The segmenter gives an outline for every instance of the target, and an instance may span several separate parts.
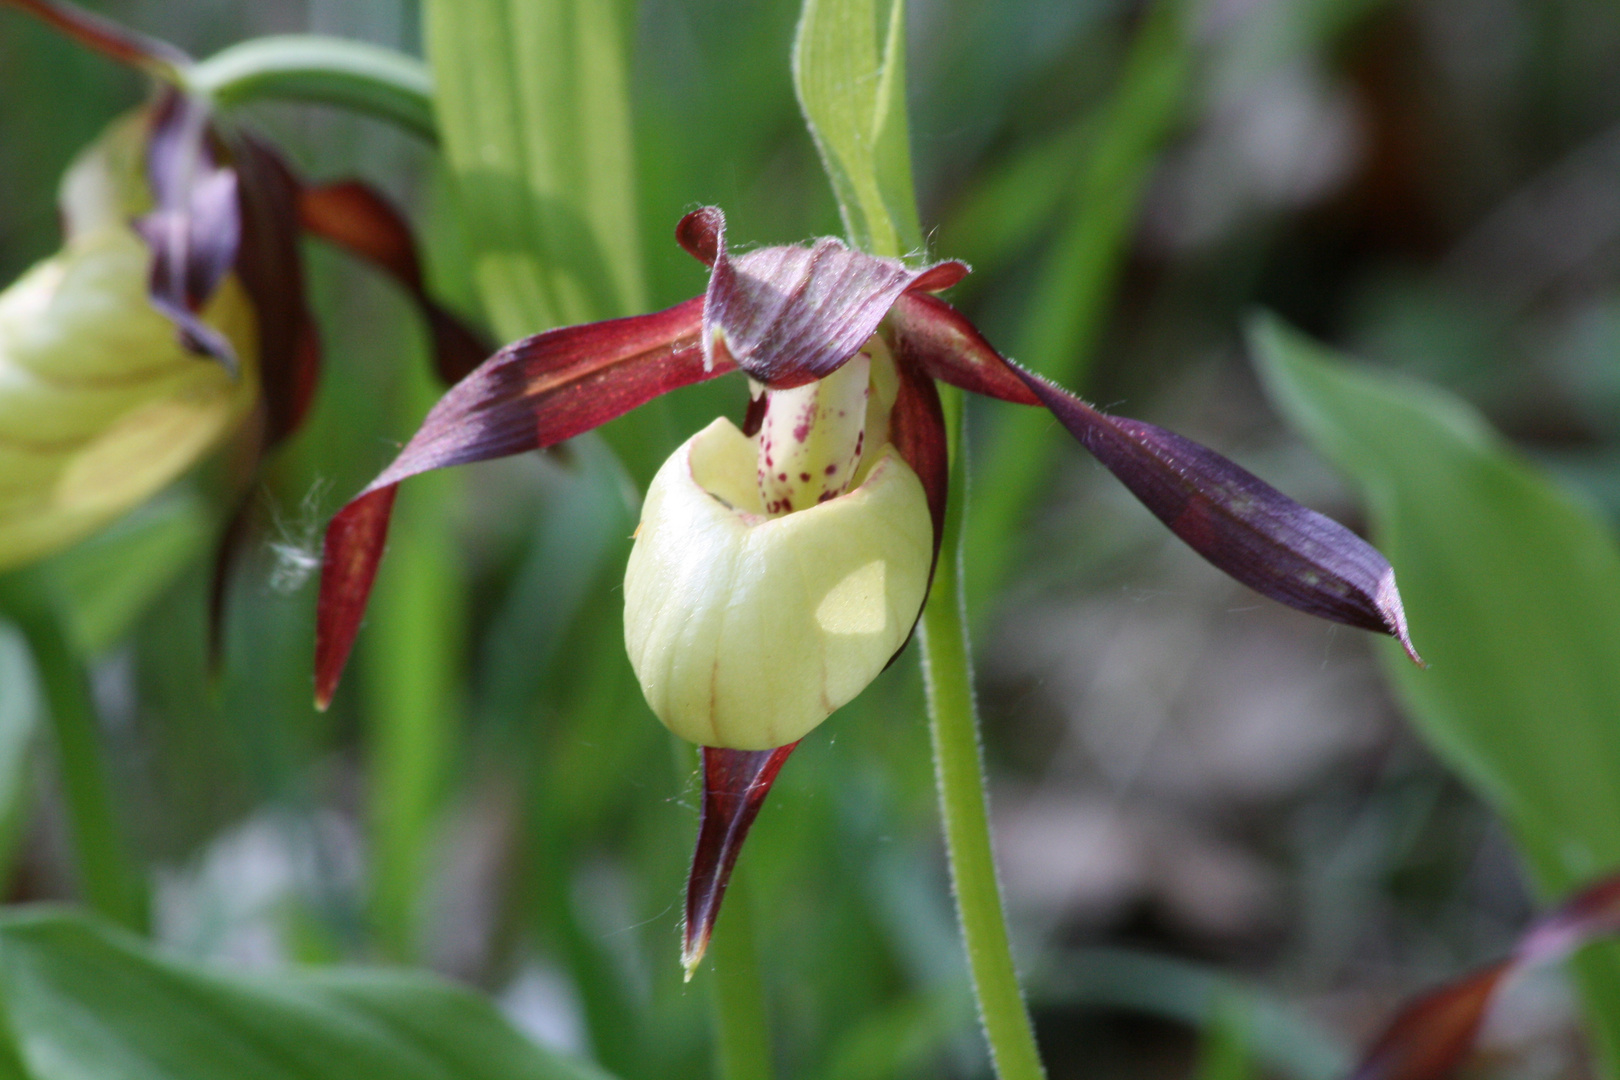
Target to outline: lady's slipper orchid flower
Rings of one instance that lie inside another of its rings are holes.
[[[753,390],[743,427],[719,419],[672,454],[650,485],[625,580],[625,634],[630,656],[651,708],[672,731],[703,746],[704,793],[697,849],[688,888],[684,958],[689,974],[703,952],[739,846],[785,758],[799,739],[866,686],[904,644],[920,612],[939,545],[947,491],[946,434],[934,379],[1014,403],[1044,406],[1186,543],[1245,585],[1308,613],[1393,635],[1412,652],[1392,569],[1376,550],[1337,523],[1292,501],[1218,454],[1153,425],[1109,416],[998,354],[957,311],[935,296],[969,271],[950,260],[919,269],[852,250],[836,239],[728,254],[721,211],[705,207],[681,220],[676,239],[712,270],[706,294],[661,312],[550,331],[507,345],[449,391],[391,465],[333,518],[326,536],[316,646],[317,702],[328,704],[350,651],[381,556],[397,484],[421,472],[543,448],[588,431],[667,391],[741,369]]]
[[[171,85],[190,60],[179,50],[53,0],[11,0],[81,43],[159,77],[154,101],[117,122],[70,167],[60,190],[65,246],[0,295],[0,570],[42,557],[83,537],[152,495],[229,434],[242,430],[254,461],[300,426],[319,375],[319,342],[305,296],[300,236],[305,232],[331,240],[370,260],[401,281],[426,313],[447,383],[465,375],[487,352],[478,338],[426,298],[408,225],[380,196],[355,181],[315,187],[299,180],[270,145],[213,117],[209,105]]]

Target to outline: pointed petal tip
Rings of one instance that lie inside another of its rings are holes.
[[[1411,640],[1403,604],[1399,592],[1393,568],[1389,568],[1380,578],[1375,597],[1375,605],[1383,619],[1385,632],[1399,643],[1410,660],[1421,669],[1427,669],[1429,665],[1420,655]]]
[[[702,747],[703,786],[698,835],[687,884],[682,960],[689,981],[705,953],[741,847],[795,742],[769,750],[747,751],[710,747]]]
[[[703,933],[699,938],[688,937],[683,943],[681,959],[684,975],[683,982],[687,983],[691,982],[706,952],[708,944],[708,933]]]

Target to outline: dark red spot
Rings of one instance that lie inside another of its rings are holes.
[[[783,498],[780,503],[780,509],[784,512],[792,512],[793,508],[792,503],[790,498]]]
[[[772,467],[774,463],[771,456],[768,452],[765,458],[765,462],[768,467]]]
[[[809,472],[802,472],[800,475],[800,482],[808,482],[811,478]]]
[[[800,443],[806,442],[810,429],[810,424],[806,422],[794,428],[793,435],[794,439]]]
[[[778,473],[778,480],[781,482],[786,482],[788,478],[787,474],[784,472]]]
[[[830,490],[826,490],[818,497],[818,503],[823,503],[837,496],[837,492]]]
[[[836,473],[838,464],[834,463],[826,466],[824,471],[826,476],[830,476]]]

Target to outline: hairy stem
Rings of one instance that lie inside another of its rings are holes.
[[[982,759],[961,587],[961,541],[965,470],[960,391],[941,387],[951,445],[950,497],[939,561],[920,629],[936,778],[955,898],[981,1020],[998,1080],[1039,1080],[1045,1076],[1013,962],[992,849]]]

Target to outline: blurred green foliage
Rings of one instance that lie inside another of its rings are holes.
[[[1580,512],[1515,466],[1479,462],[1425,424],[1424,393],[1382,391],[1370,374],[1318,389],[1319,406],[1378,449],[1432,529],[1391,525],[1372,496],[1432,671],[1397,675],[1403,701],[1448,762],[1502,810],[1547,896],[1614,861],[1612,613],[1569,545],[1600,561],[1620,512],[1619,15],[1601,0],[1201,2],[933,0],[911,4],[905,79],[925,246],[976,265],[955,298],[998,345],[1104,404],[1182,425],[1312,503],[1353,515],[1355,504],[1264,413],[1242,357],[1240,322],[1257,301],[1319,337],[1463,395],[1594,508]],[[311,423],[278,456],[254,503],[258,539],[231,580],[222,668],[207,669],[208,548],[226,516],[221,462],[207,464],[141,512],[44,567],[79,687],[97,707],[118,828],[154,897],[153,935],[174,951],[227,963],[403,962],[442,970],[496,995],[512,1016],[629,1080],[713,1074],[712,969],[683,987],[677,962],[679,894],[695,820],[693,761],[648,715],[623,654],[619,584],[643,480],[679,440],[718,413],[740,416],[746,392],[729,379],[684,391],[564,450],[410,483],[355,669],[329,715],[310,707],[311,571],[323,521],[391,456],[435,396],[414,316],[390,285],[311,246],[327,365]],[[360,172],[406,203],[427,237],[434,289],[502,335],[673,304],[702,289],[703,269],[670,241],[675,221],[696,204],[722,205],[737,244],[783,243],[841,230],[837,205],[801,116],[788,61],[799,5],[711,0],[231,3],[107,3],[97,9],[204,55],[259,33],[318,30],[428,56],[444,155],[408,134],[322,106],[252,103],[239,112],[320,179]],[[1076,714],[1125,700],[1004,673],[1000,656],[1037,625],[1058,645],[1084,640],[1083,615],[1193,610],[1210,637],[1236,639],[1269,622],[1231,594],[1205,595],[1156,553],[1154,523],[1090,484],[1092,469],[1042,415],[974,405],[967,575],[982,648],[990,773],[1009,830],[1030,792],[1109,801],[1108,820],[1127,820],[1142,801],[1281,879],[1288,914],[1223,932],[1182,917],[1164,889],[1044,909],[1009,871],[1018,955],[1031,970],[1084,964],[1077,942],[1188,953],[1310,1003],[1352,984],[1380,993],[1332,1019],[1359,1036],[1400,992],[1502,951],[1526,911],[1518,875],[1479,805],[1385,716],[1391,705],[1369,688],[1360,721],[1371,735],[1280,795],[1165,795],[1082,737]],[[755,829],[721,930],[757,942],[769,1060],[782,1077],[983,1076],[941,855],[915,650],[797,751]],[[53,188],[68,158],[143,94],[138,80],[5,9],[0,15],[0,272],[8,280],[55,247]],[[11,621],[0,622],[0,833],[14,900],[83,897],[59,822],[72,787],[39,737],[46,678]],[[1053,977],[1031,985],[1052,1076],[1185,1076],[1204,1013],[1168,1005],[1208,986],[1172,965],[1147,969],[1160,993],[1132,997]],[[73,976],[126,1001],[209,981],[53,916],[0,928],[6,989],[51,975],[56,938],[73,938]],[[1225,679],[1265,689],[1303,730],[1323,700],[1302,689],[1319,667],[1356,671],[1364,645],[1283,615],[1282,629]],[[1209,1036],[1206,1073],[1243,1076],[1246,1061],[1309,1077],[1344,1051],[1246,998],[1240,1018]],[[1091,688],[1125,681],[1121,664],[1203,672],[1168,630],[1086,672]],[[314,1024],[343,989],[289,976],[281,1003]],[[1535,564],[1536,632],[1509,611],[1501,568]],[[1360,481],[1363,473],[1318,430],[1312,440]],[[1141,861],[1193,861],[1142,839]],[[1156,1014],[1175,1028],[1132,1028],[1121,1012]],[[1147,730],[1124,705],[1117,741]],[[1550,546],[1527,556],[1511,526]],[[761,1052],[732,1048],[728,1076]]]

